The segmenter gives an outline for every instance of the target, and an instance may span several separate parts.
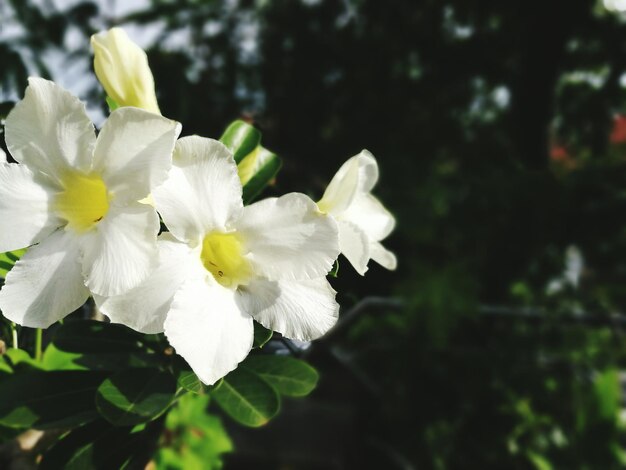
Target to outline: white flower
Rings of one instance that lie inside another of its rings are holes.
[[[121,296],[105,298],[94,297],[100,308],[112,321],[125,324],[141,332],[152,333],[164,331],[170,343],[186,360],[204,383],[212,384],[236,367],[249,353],[253,340],[253,318],[266,327],[293,339],[310,340],[320,337],[335,324],[338,312],[335,294],[325,277],[338,255],[336,222],[320,214],[314,202],[302,194],[293,193],[277,198],[266,199],[245,207],[242,203],[242,188],[231,152],[218,141],[194,136],[178,140],[174,153],[174,164],[166,182],[153,191],[154,201],[170,232],[160,237],[161,265],[141,286]]]
[[[376,160],[370,152],[364,151],[346,161],[332,179],[318,205],[321,211],[331,216],[337,221],[339,230],[339,247],[341,252],[348,260],[359,274],[364,275],[368,268],[368,261],[372,259],[387,269],[394,270],[398,264],[395,255],[379,243],[390,234],[395,225],[395,220],[391,213],[370,193],[378,179],[378,168]]]
[[[34,244],[9,273],[0,294],[0,307],[5,317],[24,326],[47,327],[82,305],[91,292],[104,295],[118,294],[137,286],[155,267],[158,255],[156,238],[159,228],[158,216],[152,207],[137,202],[164,180],[171,165],[171,154],[181,127],[178,123],[136,108],[123,108],[112,113],[96,139],[95,130],[79,100],[52,82],[37,78],[31,78],[23,100],[17,104],[7,118],[5,128],[8,150],[19,164],[0,163],[0,252],[10,251]]]
[[[148,63],[146,53],[128,37],[124,30],[120,28],[113,28],[107,31],[91,36],[91,44],[94,51],[94,66],[97,77],[108,95],[120,106],[131,106],[140,108],[160,114],[155,92],[154,79]]]

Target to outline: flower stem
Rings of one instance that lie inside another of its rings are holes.
[[[19,347],[18,340],[17,328],[16,324],[12,322],[11,325],[12,336],[12,340],[13,348],[17,349]]]
[[[41,361],[42,357],[42,336],[43,330],[38,328],[37,330],[36,328],[35,347],[35,360],[40,361]]]

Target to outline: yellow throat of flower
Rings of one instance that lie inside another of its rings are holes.
[[[249,263],[243,255],[243,246],[241,241],[236,233],[211,232],[204,237],[202,245],[201,259],[206,269],[213,274],[214,278],[222,285],[226,287],[236,288],[239,285],[246,284],[251,275],[251,271]]]
[[[87,175],[77,172],[72,172],[64,175],[62,182],[63,190],[57,194],[55,201],[55,208],[60,217],[67,221],[68,226],[78,232],[85,232],[97,224],[107,213],[109,209],[110,196],[103,180],[99,175]]]

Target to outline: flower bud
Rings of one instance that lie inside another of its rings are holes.
[[[91,36],[91,42],[94,52],[94,66],[97,77],[104,88],[108,96],[120,106],[131,106],[140,108],[160,114],[155,93],[154,79],[148,64],[146,53],[136,44],[127,35],[121,28],[113,28],[107,31]]]

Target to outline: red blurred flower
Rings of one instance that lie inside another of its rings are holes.
[[[610,136],[610,142],[613,144],[619,144],[626,143],[626,116],[622,115],[615,115],[613,122],[613,127]]]
[[[552,145],[550,149],[549,155],[551,163],[555,165],[559,166],[565,169],[572,169],[576,167],[577,163],[568,152],[564,146],[558,145]]]

